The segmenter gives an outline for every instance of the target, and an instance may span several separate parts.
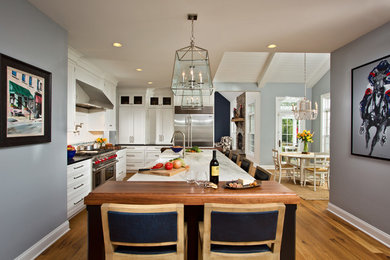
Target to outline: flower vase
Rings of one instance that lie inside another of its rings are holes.
[[[308,143],[307,141],[304,141],[304,147],[302,153],[303,154],[309,154]]]

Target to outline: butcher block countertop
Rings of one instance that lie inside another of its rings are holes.
[[[171,181],[163,182],[125,182],[108,181],[91,192],[84,200],[85,205],[100,205],[104,203],[142,204],[182,203],[185,205],[202,205],[205,203],[263,203],[280,202],[286,204],[299,204],[300,198],[295,193],[277,182],[273,181],[263,181],[261,187],[246,189],[235,190],[222,188],[226,182],[220,182],[218,189],[206,188],[199,187],[195,184],[191,184],[184,182],[175,182]]]

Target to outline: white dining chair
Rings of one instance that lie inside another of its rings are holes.
[[[321,186],[325,184],[326,179],[328,190],[330,186],[330,169],[330,159],[329,155],[314,155],[314,164],[304,168],[304,186],[306,186],[306,181],[313,181],[314,189],[315,192],[316,190],[316,185],[317,181],[320,181],[319,185]]]
[[[275,181],[277,173],[279,176],[279,183],[281,183],[281,179],[282,177],[286,177],[293,178],[294,184],[296,184],[295,174],[296,172],[296,166],[292,164],[288,163],[282,163],[281,158],[281,157],[278,150],[276,149],[272,149],[272,154],[275,170]],[[285,174],[284,175],[284,176],[281,175]]]

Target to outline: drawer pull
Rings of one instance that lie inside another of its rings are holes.
[[[120,159],[119,160],[123,158],[123,156],[122,156],[118,158]]]
[[[74,186],[74,190],[75,190],[83,186],[85,184],[80,184],[79,186],[75,187]]]
[[[80,174],[79,176],[74,177],[74,179],[76,179],[80,178],[84,176],[84,174]]]
[[[127,155],[127,157],[135,157],[135,155]]]
[[[76,205],[84,200],[83,199],[82,197],[80,200],[74,203],[74,205]]]
[[[74,167],[73,166],[74,170],[84,167],[84,165],[80,165],[82,166]]]

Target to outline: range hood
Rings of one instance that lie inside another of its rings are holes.
[[[88,109],[97,109],[102,110],[109,109],[113,109],[114,106],[108,98],[104,93],[104,92],[99,89],[79,80],[76,80],[76,107],[80,107]]]

